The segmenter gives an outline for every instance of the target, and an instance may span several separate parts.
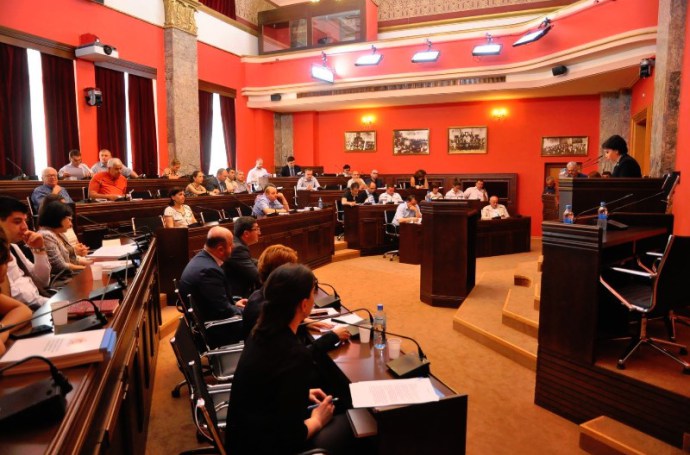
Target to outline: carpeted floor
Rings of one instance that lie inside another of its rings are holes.
[[[366,307],[373,311],[378,303],[383,303],[388,317],[388,326],[391,331],[407,334],[417,339],[430,359],[432,373],[458,392],[469,394],[469,413],[467,435],[467,454],[574,454],[585,453],[578,448],[578,426],[533,404],[535,376],[534,372],[517,364],[454,330],[452,322],[456,309],[434,308],[421,303],[419,299],[419,267],[385,260],[378,256],[370,256],[331,264],[315,270],[319,280],[336,287],[345,305],[351,308]],[[169,392],[180,377],[167,339],[162,341],[157,370],[147,450],[148,454],[172,454],[198,446],[190,418],[189,402],[185,389],[181,398],[172,399]],[[538,250],[526,254],[477,259],[477,277],[488,271],[494,272],[503,271],[511,276],[517,264],[537,257]]]

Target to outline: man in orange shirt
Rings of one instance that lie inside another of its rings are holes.
[[[107,171],[97,173],[92,178],[89,185],[89,199],[100,198],[111,200],[115,200],[121,197],[125,196],[127,185],[127,179],[121,173],[124,164],[117,158],[111,158],[107,163]]]

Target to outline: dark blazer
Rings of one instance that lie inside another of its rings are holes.
[[[186,299],[190,293],[200,311],[202,320],[209,321],[227,318],[241,314],[241,310],[232,303],[231,292],[222,269],[208,252],[202,250],[192,258],[185,268],[180,279],[179,288],[182,298]]]
[[[375,182],[377,188],[380,188],[385,187],[385,184],[382,178],[377,178],[373,181]],[[368,185],[373,180],[370,175],[369,177],[364,178],[364,182]]]
[[[225,182],[221,183],[218,179],[217,177],[211,177],[207,179],[205,186],[206,188],[209,192],[215,189],[216,189],[223,193],[227,191],[227,185]]]
[[[642,177],[641,170],[640,166],[634,158],[627,154],[623,154],[620,158],[614,167],[612,171],[612,177]]]
[[[233,249],[230,258],[222,265],[233,296],[249,297],[254,290],[261,286],[261,282],[256,262],[251,256],[248,246],[236,235],[233,241]]]
[[[286,165],[281,168],[281,173],[280,175],[284,177],[289,177],[290,175],[290,171],[289,167]],[[301,167],[297,165],[293,165],[294,169],[295,176],[299,175],[302,171]]]

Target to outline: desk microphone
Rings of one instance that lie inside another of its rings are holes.
[[[7,394],[0,398],[0,422],[5,422],[11,419],[15,424],[20,422],[33,424],[46,418],[59,419],[64,416],[66,407],[65,397],[73,388],[62,372],[47,358],[40,356],[30,356],[3,367],[0,371],[0,376],[6,371],[32,360],[40,360],[48,364],[50,371],[51,378],[41,381]]]
[[[607,206],[634,196],[634,193],[629,193],[629,194],[609,202],[604,202]],[[574,217],[577,218],[587,213],[593,212],[594,211],[600,208],[600,204],[595,206],[587,209],[581,212]]]
[[[8,157],[6,157],[6,160],[14,166],[14,168],[20,172],[20,176],[14,178],[16,179],[13,180],[29,180],[29,178],[21,167],[11,159]]]
[[[94,314],[74,322],[60,326],[59,333],[71,333],[89,330],[97,329],[107,324],[107,319],[94,302],[90,299],[79,299],[59,307],[51,310],[31,317],[22,321],[12,324],[0,328],[0,333],[5,332],[24,325],[34,320],[64,309],[85,301],[89,302],[94,309]]]
[[[598,164],[605,156],[605,154],[602,154],[595,158],[585,161],[582,165],[582,167],[589,166],[589,165]]]
[[[144,250],[136,238],[136,234],[134,231],[130,233],[123,233],[117,230],[110,227],[107,223],[99,222],[88,217],[84,215],[76,213],[77,217],[82,219],[94,225],[100,225],[104,226],[106,230],[110,233],[119,237],[124,237],[134,242],[137,248],[137,253],[143,254]],[[152,234],[148,226],[140,226],[140,229],[144,230],[144,229],[148,230],[148,234],[149,238]],[[144,238],[148,235],[144,233]]]
[[[227,192],[229,193],[224,193],[228,195],[235,201],[240,205],[250,210],[250,214],[253,213],[253,206],[250,206],[240,199],[233,193]]]
[[[641,199],[633,201],[615,209],[616,213],[617,212],[624,208],[646,201],[665,194],[666,192],[662,190],[662,191],[659,192]],[[661,202],[668,202],[665,200],[661,200]],[[614,213],[612,210],[611,214]]]
[[[223,211],[218,209],[203,206],[197,205],[196,204],[194,208],[200,209],[203,211],[208,211],[215,212],[217,213],[219,217],[219,221],[221,221],[227,219]]]

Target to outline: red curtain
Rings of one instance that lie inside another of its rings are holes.
[[[156,130],[152,80],[129,74],[128,87],[131,144],[132,152],[132,165],[138,173],[150,176],[158,175]]]
[[[0,43],[0,158],[0,175],[18,175],[24,172],[30,175],[35,175],[31,121],[28,64],[27,49]],[[18,170],[8,160],[14,161],[22,170]]]
[[[97,108],[98,145],[99,149],[107,149],[111,151],[112,155],[126,162],[126,108],[124,78],[124,73],[96,66],[96,86],[102,91],[103,105]]]
[[[213,118],[212,114],[213,94],[208,92],[199,91],[199,119],[200,141],[200,149],[201,169],[204,173],[208,172],[210,164],[211,156],[212,122]]]
[[[232,19],[236,19],[235,8],[235,0],[200,0],[201,3],[210,8]]]
[[[236,127],[235,106],[235,102],[234,98],[224,96],[220,96],[221,115],[226,152],[228,166],[234,168],[236,161]]]
[[[58,169],[68,162],[68,152],[72,149],[79,149],[78,125],[73,60],[41,53],[45,116],[46,120],[48,165]]]

